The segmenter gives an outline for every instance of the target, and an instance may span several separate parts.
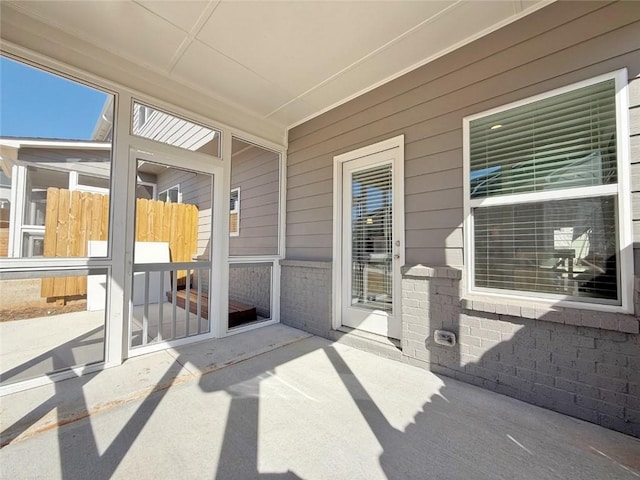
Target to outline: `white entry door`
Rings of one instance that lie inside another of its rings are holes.
[[[398,146],[370,154],[371,146],[360,157],[358,151],[354,152],[352,158],[341,162],[342,195],[341,270],[341,319],[342,325],[397,339],[401,337],[400,296],[401,268],[404,257],[403,219],[401,175],[402,147]]]

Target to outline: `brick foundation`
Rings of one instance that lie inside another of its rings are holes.
[[[555,308],[523,304],[515,305],[477,300],[460,300],[460,274],[456,269],[414,267],[406,269],[402,282],[403,354],[405,361],[451,377],[632,435],[640,436],[640,336],[638,332],[638,318],[631,315],[601,313],[588,310]],[[451,330],[456,334],[458,342],[453,348],[438,345],[432,340],[435,329]]]
[[[316,262],[283,260],[281,264],[281,312],[280,319],[281,323],[327,338],[332,328],[331,318],[332,314],[332,266],[330,262]]]

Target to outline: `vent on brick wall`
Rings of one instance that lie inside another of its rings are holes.
[[[434,340],[436,344],[451,347],[455,346],[456,342],[456,335],[452,332],[441,330],[434,330]]]

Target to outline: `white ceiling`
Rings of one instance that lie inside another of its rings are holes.
[[[136,0],[114,1],[2,1],[4,5],[57,29],[175,81],[250,112],[260,118],[286,128],[312,117],[547,4],[549,0],[449,1],[200,1]]]

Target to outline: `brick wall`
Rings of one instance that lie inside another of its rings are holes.
[[[403,350],[404,361],[541,406],[640,437],[640,336],[638,332],[639,318],[629,315],[607,314],[584,310],[543,307],[532,305],[460,300],[460,271],[448,268],[415,267],[406,269],[402,282]],[[451,330],[456,334],[458,342],[454,348],[434,344],[433,333],[437,329]]]
[[[267,263],[235,264],[230,264],[229,269],[229,298],[233,300],[239,301],[256,307],[257,314],[262,317],[267,318],[271,318],[271,282],[272,262]]]
[[[331,321],[332,313],[332,271],[330,262],[301,261],[282,260],[281,265],[281,302],[280,307],[281,311],[280,318],[281,323],[327,338],[332,327]]]

